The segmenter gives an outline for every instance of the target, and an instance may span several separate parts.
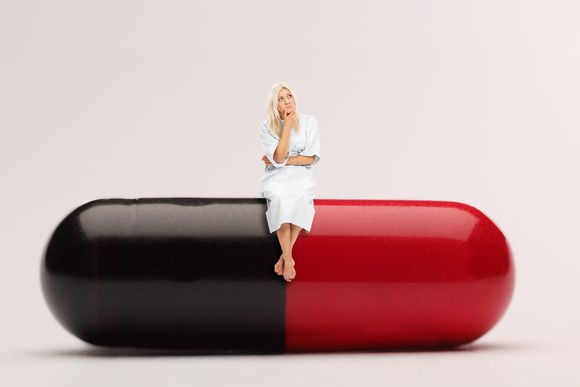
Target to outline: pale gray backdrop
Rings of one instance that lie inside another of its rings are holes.
[[[349,1],[82,1],[0,0],[0,81],[1,257],[1,385],[97,386],[110,385],[189,385],[210,381],[223,385],[276,386],[328,382],[334,385],[547,385],[577,385],[580,348],[578,297],[580,210],[579,203],[580,3],[575,1],[451,0]],[[422,199],[459,201],[478,207],[499,225],[511,243],[517,269],[516,288],[511,305],[498,325],[466,351],[437,353],[405,353],[269,356],[100,356],[63,329],[51,315],[42,298],[38,275],[42,248],[59,221],[77,206],[97,198],[182,197],[258,197],[258,184],[263,168],[257,129],[264,116],[270,85],[283,80],[295,87],[298,111],[318,117],[322,144],[322,160],[315,168],[318,198]]]

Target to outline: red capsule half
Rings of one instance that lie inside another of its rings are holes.
[[[514,284],[514,265],[506,238],[494,223],[480,211],[468,205],[452,202],[363,200],[316,200],[316,215],[311,233],[300,235],[294,247],[297,276],[287,287],[285,345],[286,352],[321,350],[377,349],[397,347],[453,346],[468,343],[482,336],[496,324],[504,313],[512,296]]]

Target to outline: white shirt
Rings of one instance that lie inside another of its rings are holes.
[[[260,126],[260,137],[262,146],[267,157],[273,165],[267,166],[265,170],[271,169],[280,168],[285,166],[289,157],[298,155],[307,156],[316,156],[315,161],[311,164],[304,166],[309,168],[318,163],[320,159],[320,137],[316,118],[299,112],[300,131],[298,134],[294,128],[291,132],[290,141],[288,152],[283,163],[277,163],[273,156],[279,142],[280,138],[270,131],[268,128],[266,119]],[[283,127],[284,120],[281,121]]]

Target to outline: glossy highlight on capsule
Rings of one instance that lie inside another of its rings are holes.
[[[99,199],[84,204],[74,210],[60,222],[45,246],[41,267],[42,290],[49,309],[65,329],[82,340],[100,346],[282,353],[289,352],[384,350],[399,348],[440,348],[467,344],[481,337],[496,325],[507,309],[513,293],[515,272],[512,255],[505,236],[489,218],[476,208],[457,202],[427,201],[315,199],[316,216],[310,233],[301,233],[294,247],[297,275],[294,281],[287,283],[271,269],[282,253],[276,235],[269,232],[265,216],[267,202],[261,198],[146,198],[142,199]]]

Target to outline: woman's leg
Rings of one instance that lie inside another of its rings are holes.
[[[283,252],[283,274],[285,279],[290,282],[291,280],[295,278],[296,273],[294,269],[294,260],[292,259],[291,228],[291,223],[284,223],[277,231],[278,238]]]
[[[295,264],[292,253],[293,247],[297,239],[302,228],[294,224],[290,223],[290,259],[284,259],[282,267],[285,279],[293,280],[296,276],[296,272],[294,268]]]
[[[302,228],[301,227],[294,224],[291,224],[291,232],[290,230],[291,236],[291,252]]]
[[[284,255],[290,254],[291,245],[289,245],[290,239],[290,223],[283,223],[277,231],[278,239],[282,249],[282,254],[279,260],[275,266],[275,272],[280,275],[284,274],[283,273]]]
[[[284,261],[284,254],[290,249],[291,251],[291,244],[290,247],[286,247],[286,243],[285,241],[289,240],[290,236],[291,236],[290,231],[290,223],[283,223],[277,232],[278,239],[282,248],[282,254],[279,259],[275,265],[274,270],[278,275],[283,275]]]
[[[301,227],[294,224],[290,223],[290,242],[291,246],[290,248],[291,254],[289,255],[293,257],[292,250],[297,239],[302,229]],[[283,275],[284,265],[283,253],[275,266],[275,272],[279,275]]]

